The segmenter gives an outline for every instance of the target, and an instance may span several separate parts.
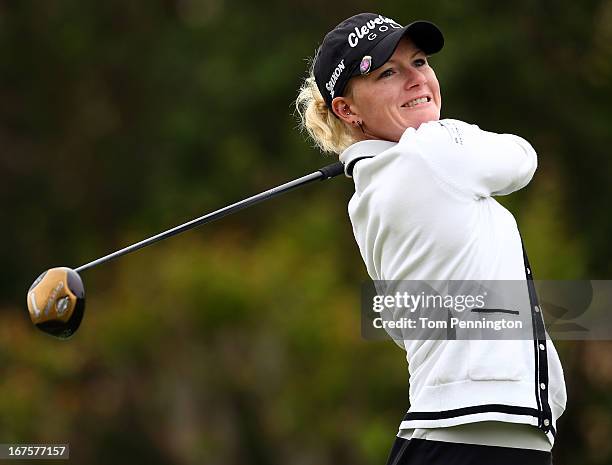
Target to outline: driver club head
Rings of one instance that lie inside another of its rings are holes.
[[[27,304],[31,320],[38,329],[57,338],[66,339],[73,335],[80,326],[85,308],[85,293],[82,281],[78,273],[68,267],[60,267],[47,270],[38,277],[29,288],[27,296]]]

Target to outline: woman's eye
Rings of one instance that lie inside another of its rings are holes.
[[[388,77],[392,75],[393,73],[393,69],[389,68],[381,73],[379,77],[382,78]]]
[[[423,66],[427,64],[427,60],[423,58],[419,59],[418,59],[413,62],[415,66],[419,67]]]

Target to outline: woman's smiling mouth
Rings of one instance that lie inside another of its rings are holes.
[[[421,104],[428,103],[431,101],[431,97],[427,96],[422,96],[424,97],[419,97],[412,100],[402,105],[402,107],[414,107]]]

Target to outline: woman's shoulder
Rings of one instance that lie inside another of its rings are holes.
[[[431,121],[421,124],[417,129],[409,128],[405,131],[400,139],[399,143],[401,150],[409,150],[416,149],[423,155],[427,157],[438,157],[465,150],[467,145],[482,142],[482,137],[487,132],[481,130],[478,125],[460,120],[447,118],[439,120]]]
[[[457,119],[446,118],[438,120],[426,122],[420,125],[417,129],[413,128],[407,128],[400,139],[400,143],[407,140],[413,139],[418,136],[425,137],[431,134],[438,135],[437,133],[443,134],[446,133],[453,138],[467,131],[475,131],[479,130],[478,125]]]

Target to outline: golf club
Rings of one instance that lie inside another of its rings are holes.
[[[75,268],[62,267],[52,268],[42,273],[29,288],[27,298],[27,304],[30,317],[35,326],[44,332],[61,339],[66,339],[73,335],[79,327],[83,317],[85,306],[85,293],[84,286],[79,273],[167,238],[223,217],[240,210],[288,191],[315,181],[329,179],[344,172],[344,166],[340,161],[332,164],[325,166],[314,172],[265,191],[170,229]]]

